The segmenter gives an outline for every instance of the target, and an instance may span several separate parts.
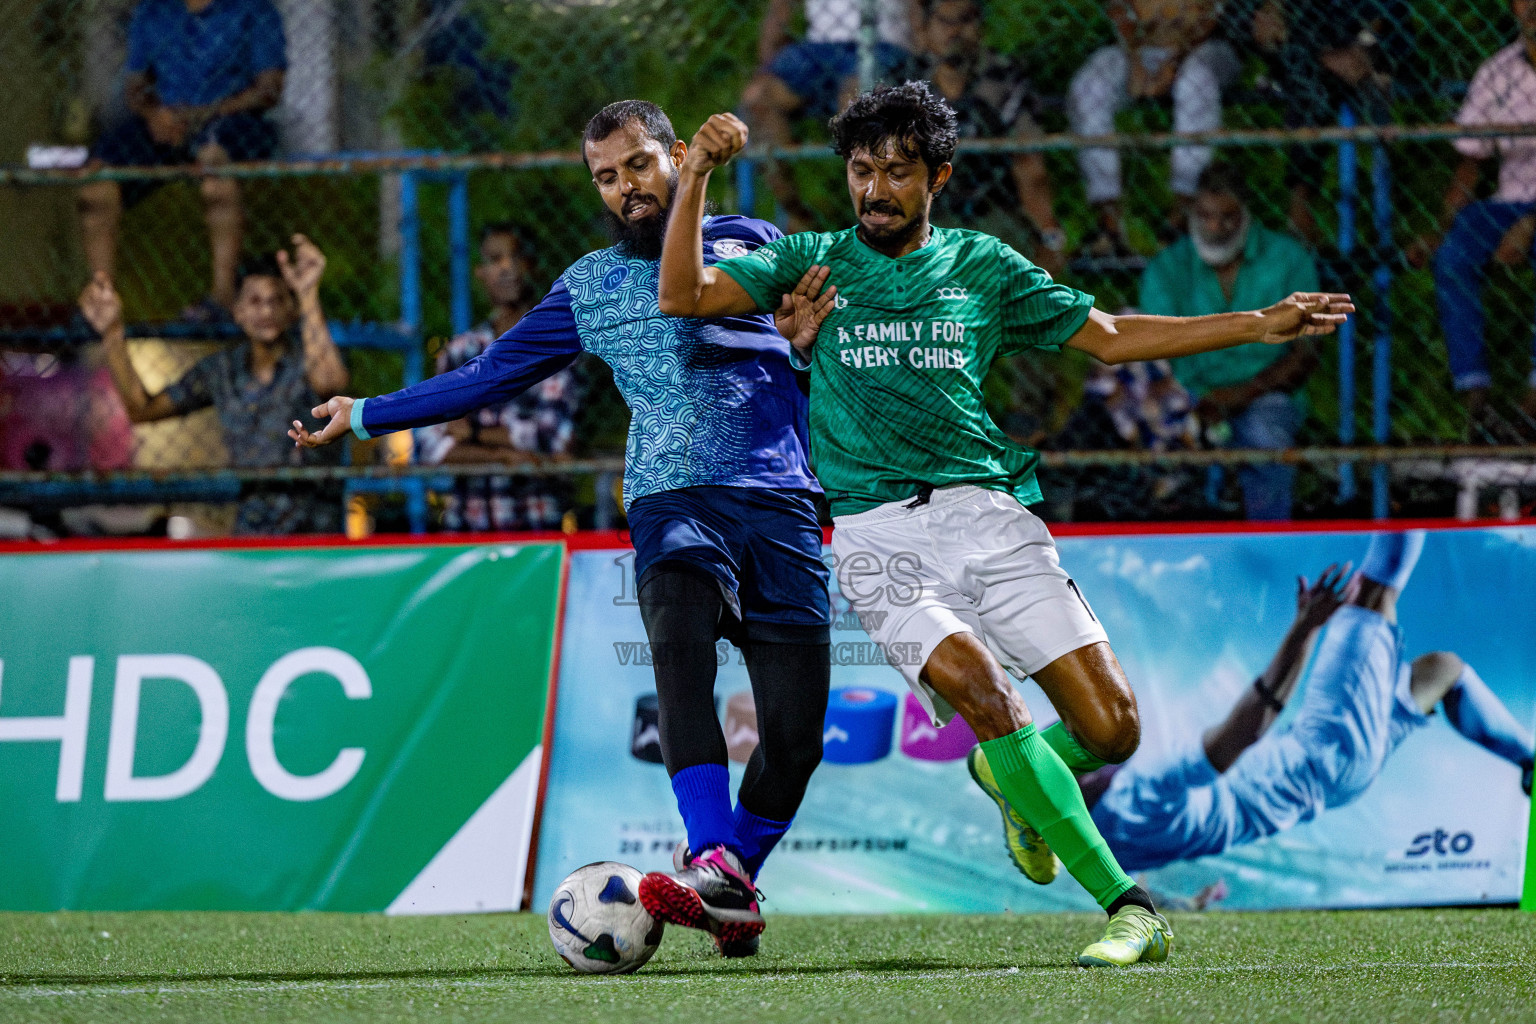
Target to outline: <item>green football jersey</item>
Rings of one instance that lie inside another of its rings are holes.
[[[1009,493],[1025,504],[1041,500],[1036,476],[1039,454],[1012,443],[988,416],[983,399],[983,382],[994,359],[1034,348],[1056,350],[1084,324],[1094,298],[1059,283],[1000,240],[974,231],[933,228],[930,243],[902,258],[890,258],[866,246],[851,228],[835,233],[799,233],[780,238],[748,254],[714,264],[743,287],[761,310],[773,310],[812,264],[828,265],[838,295],[812,350],[810,420],[812,465],[828,496],[834,515],[846,515],[912,496],[922,486],[974,485]]]

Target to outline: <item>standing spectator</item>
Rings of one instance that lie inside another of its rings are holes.
[[[1342,5],[1329,0],[1263,0],[1252,16],[1250,35],[1259,52],[1274,71],[1284,102],[1284,125],[1290,129],[1338,124],[1341,107],[1348,104],[1362,124],[1382,124],[1390,120],[1388,105],[1394,70],[1409,48],[1407,0],[1356,0]],[[1333,146],[1306,145],[1287,147],[1290,229],[1315,248],[1324,241],[1313,210],[1317,199],[1316,183],[1323,179],[1324,157]]]
[[[421,429],[424,463],[525,465],[538,457],[568,459],[582,390],[575,367],[567,367],[503,405],[487,407],[449,424]],[[560,528],[570,501],[568,484],[556,478],[459,478],[445,501],[442,527],[445,532],[497,530],[551,530]],[[489,320],[451,340],[437,356],[437,373],[452,372],[478,356],[523,318],[534,302],[528,252],[511,222],[487,224],[480,237],[481,260],[474,273],[493,305]]]
[[[1074,76],[1069,86],[1067,104],[1072,131],[1084,135],[1112,134],[1116,114],[1135,100],[1172,97],[1174,131],[1191,132],[1220,129],[1222,121],[1221,91],[1240,73],[1240,61],[1229,42],[1212,36],[1218,20],[1219,0],[1107,0],[1106,8],[1119,40],[1094,52]],[[1092,148],[1079,151],[1079,161],[1089,202],[1097,208],[1099,232],[1084,249],[1091,256],[1128,255],[1121,205],[1122,186],[1120,156],[1114,149]],[[1209,146],[1177,146],[1171,153],[1171,185],[1176,203],[1167,220],[1171,229],[1180,230],[1200,173],[1213,159]]]
[[[983,0],[924,0],[922,72],[956,111],[959,134],[962,139],[1024,138],[1041,134],[1034,117],[1038,97],[1018,64],[982,46]],[[1061,273],[1065,238],[1053,209],[1053,195],[1042,153],[1006,155],[965,154],[956,159],[950,180],[934,202],[933,217],[938,224],[975,229],[1000,237],[1053,274]],[[1030,234],[1038,238],[1039,245],[1029,245]]]
[[[80,310],[103,339],[107,363],[131,421],[145,422],[183,415],[212,405],[217,411],[231,467],[265,468],[339,461],[335,454],[322,461],[281,439],[289,425],[345,387],[350,377],[332,340],[319,299],[319,285],[326,263],[323,253],[303,235],[293,235],[294,255],[282,251],[245,269],[238,286],[232,317],[245,335],[244,343],[200,359],[183,377],[158,394],[149,396],[127,353],[120,300],[108,275],[99,271],[80,296]],[[332,532],[339,527],[339,501],[325,502],[294,484],[285,484],[282,489],[252,494],[241,501],[235,530],[240,533]],[[292,331],[296,318],[301,326],[298,340]]]
[[[1536,139],[1526,138],[1461,138],[1454,143],[1462,158],[1445,197],[1442,224],[1450,227],[1434,256],[1434,274],[1440,318],[1447,342],[1454,387],[1473,419],[1473,439],[1504,443],[1527,443],[1536,437],[1536,364],[1531,368],[1528,385],[1514,424],[1489,409],[1488,396],[1492,381],[1484,348],[1485,320],[1481,292],[1489,257],[1510,265],[1536,257],[1532,250],[1533,218],[1536,214]],[[1496,52],[1477,70],[1456,120],[1460,125],[1536,124],[1536,0],[1512,0],[1522,39]],[[1498,188],[1491,199],[1476,201],[1473,197],[1484,167],[1493,158],[1499,158]],[[1410,255],[1419,257],[1435,244],[1433,238],[1422,240]]]
[[[794,0],[771,0],[760,28],[758,51],[759,69],[744,91],[743,103],[757,141],[778,147],[792,142],[792,118],[801,117],[826,118],[836,113],[856,88],[862,0],[805,0],[807,31],[802,41],[790,42],[789,27]],[[917,0],[878,0],[878,39],[876,56],[882,81],[901,75],[911,64],[912,26],[918,22]],[[773,161],[767,170],[770,188],[789,219],[790,232],[811,228],[813,217],[798,195],[792,179],[784,165]]]
[[[281,99],[286,63],[282,21],[271,0],[142,0],[129,26],[126,97],[130,117],[108,128],[92,149],[93,166],[150,166],[194,164],[211,169],[230,162],[270,158],[276,146],[275,129],[263,115]],[[237,267],[242,244],[243,218],[239,184],[234,178],[203,177],[200,184],[213,256],[210,295],[186,312],[191,320],[226,321],[235,298]],[[94,181],[82,187],[79,198],[85,253],[91,273],[114,277],[118,228],[124,206],[138,202],[154,190],[158,182]]]
[[[1151,259],[1140,284],[1140,308],[1146,315],[1199,316],[1265,306],[1295,291],[1312,292],[1319,288],[1315,260],[1301,242],[1252,219],[1246,182],[1230,165],[1212,164],[1201,174],[1189,221],[1189,233]],[[1276,450],[1292,447],[1304,413],[1297,393],[1316,365],[1316,353],[1305,338],[1282,345],[1248,345],[1171,360],[1175,376],[1198,402],[1196,412],[1212,440],[1227,434],[1222,446]],[[1239,474],[1246,514],[1252,520],[1290,519],[1295,469],[1287,465],[1263,465],[1243,468]],[[1208,430],[1211,425],[1225,422],[1231,430]],[[1212,491],[1220,478],[1214,473]]]

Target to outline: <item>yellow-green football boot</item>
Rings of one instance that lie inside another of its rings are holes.
[[[1085,967],[1102,966],[1129,966],[1139,962],[1160,963],[1166,959],[1173,946],[1173,931],[1168,921],[1160,914],[1150,912],[1139,906],[1129,905],[1121,908],[1110,920],[1102,939],[1088,946],[1078,958],[1078,964]]]
[[[967,761],[970,774],[978,786],[995,802],[1002,812],[1007,849],[1013,862],[1021,873],[1037,884],[1048,884],[1056,878],[1061,866],[1059,861],[1044,839],[1012,808],[998,786],[981,746],[971,748]]]

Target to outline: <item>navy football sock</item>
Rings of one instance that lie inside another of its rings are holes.
[[[690,852],[696,855],[714,846],[724,845],[740,856],[743,852],[736,840],[731,807],[728,770],[724,764],[707,763],[694,765],[680,771],[670,780],[686,828]]]
[[[767,857],[791,826],[792,822],[781,822],[761,817],[744,808],[738,803],[734,812],[734,824],[735,836],[745,866],[751,876],[755,879]]]

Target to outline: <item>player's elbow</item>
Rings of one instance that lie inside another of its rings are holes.
[[[658,294],[658,302],[660,310],[664,315],[676,317],[687,317],[695,314],[696,300],[663,291]]]

